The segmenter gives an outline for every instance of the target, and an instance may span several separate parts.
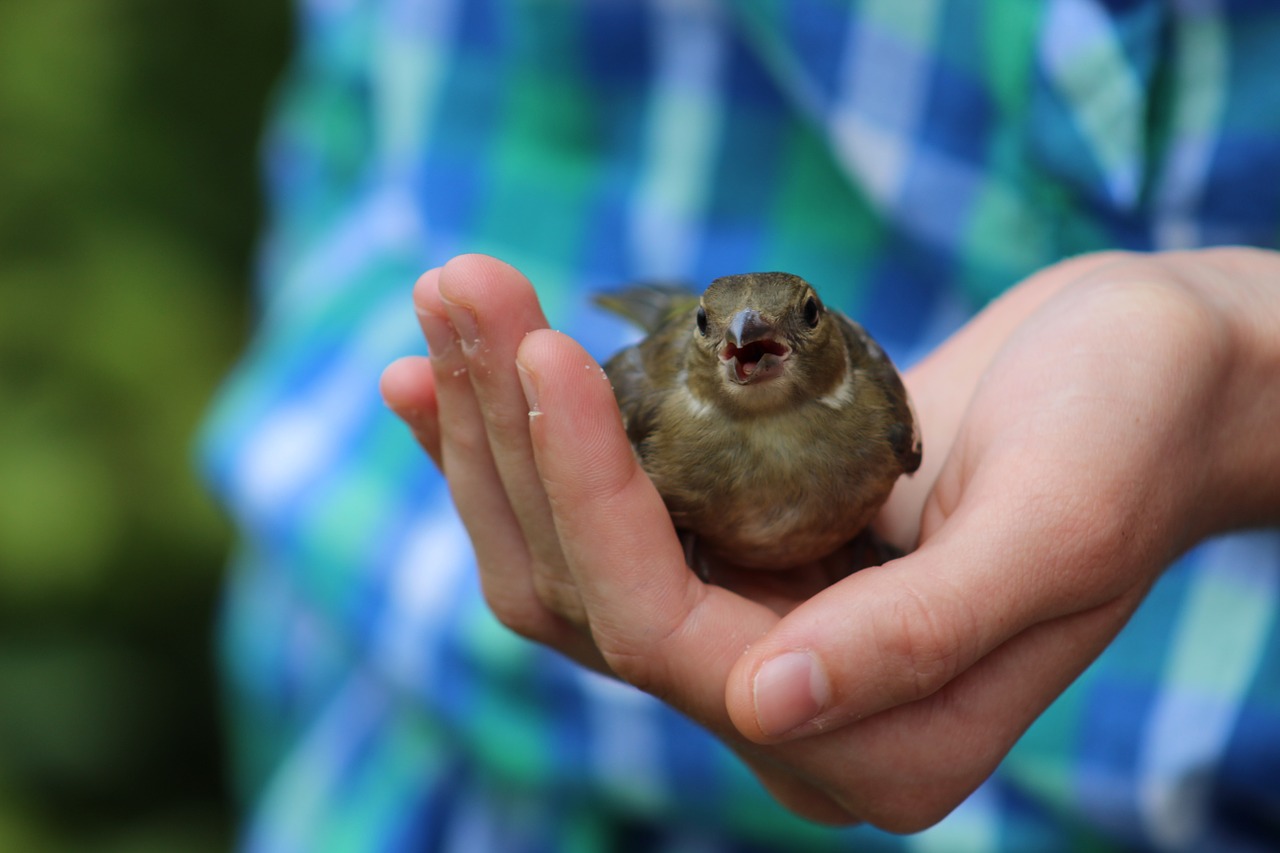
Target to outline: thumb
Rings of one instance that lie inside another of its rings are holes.
[[[934,694],[1014,636],[1039,623],[1100,606],[1122,593],[1118,583],[1106,581],[1105,549],[1088,536],[1062,537],[1062,519],[1047,516],[1031,519],[1015,507],[1029,496],[1008,489],[986,500],[971,500],[947,519],[919,550],[901,559],[858,572],[806,601],[781,620],[737,662],[726,683],[726,706],[734,726],[751,741],[769,743],[825,731]],[[1083,646],[1066,644],[1044,650],[1046,671],[1079,671]],[[1091,643],[1088,660],[1102,650]],[[1118,631],[1122,620],[1107,630]]]

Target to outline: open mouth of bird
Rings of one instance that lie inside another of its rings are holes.
[[[784,362],[791,351],[786,345],[770,339],[761,339],[739,346],[728,342],[720,353],[721,360],[725,365],[731,379],[740,384],[745,384],[773,378],[781,374]]]

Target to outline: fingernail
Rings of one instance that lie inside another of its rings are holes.
[[[516,363],[518,377],[528,405],[530,415],[541,414],[538,405],[538,390],[533,374],[518,361]]]
[[[812,653],[805,651],[794,651],[784,653],[765,662],[758,670],[753,683],[753,691],[757,723],[763,733],[769,736],[780,736],[811,720],[824,709],[830,697],[830,686],[826,675],[820,663]]]
[[[431,356],[435,359],[440,359],[450,354],[458,340],[456,331],[448,319],[442,316],[426,310],[421,310],[418,314],[421,327],[426,338]]]
[[[457,331],[464,352],[470,353],[479,342],[478,325],[474,311],[468,307],[448,301],[441,296],[450,320]]]

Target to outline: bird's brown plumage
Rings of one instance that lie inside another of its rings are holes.
[[[757,273],[719,278],[701,295],[667,286],[633,288],[598,301],[641,324],[649,336],[612,357],[604,366],[616,393],[628,436],[639,459],[665,501],[676,527],[695,535],[699,547],[738,566],[765,569],[797,567],[830,554],[860,533],[878,510],[901,474],[914,472],[921,462],[918,435],[905,389],[891,361],[862,328],[840,312],[827,309],[807,281],[785,273]]]

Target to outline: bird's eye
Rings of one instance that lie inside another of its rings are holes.
[[[703,306],[699,306],[696,315],[696,323],[699,331],[704,337],[707,333],[707,317],[705,309]]]
[[[811,296],[807,300],[804,307],[804,318],[808,325],[812,328],[817,326],[820,319],[821,309],[815,297]]]

